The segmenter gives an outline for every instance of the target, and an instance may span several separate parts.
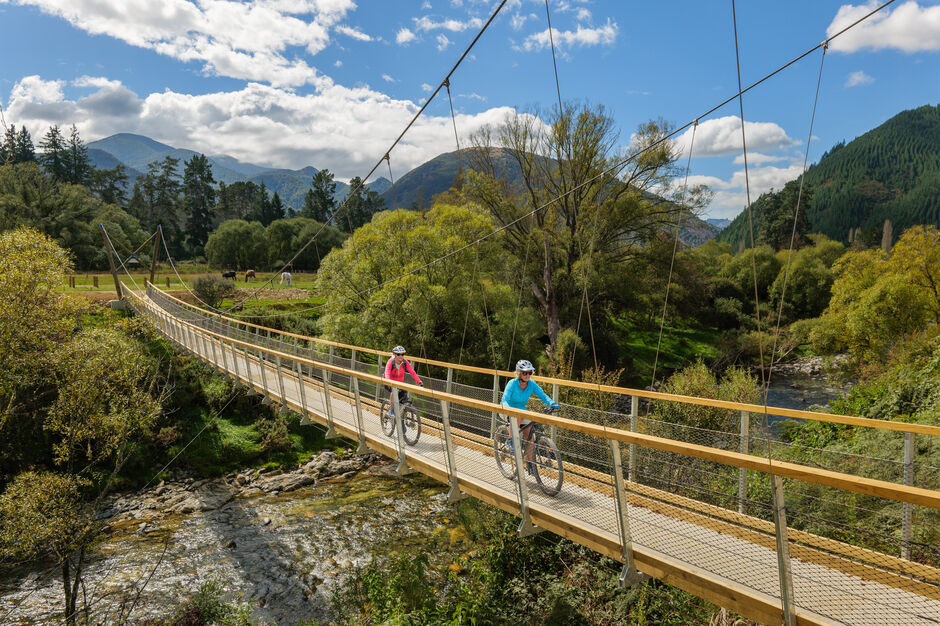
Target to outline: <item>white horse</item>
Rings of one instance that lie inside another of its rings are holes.
[[[284,271],[286,272],[281,273],[280,278],[280,284],[283,285],[292,286],[292,273]]]

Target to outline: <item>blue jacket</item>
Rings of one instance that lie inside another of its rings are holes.
[[[528,382],[525,390],[521,389],[518,378],[514,378],[506,384],[501,402],[502,405],[518,409],[526,409],[526,405],[530,396],[534,393],[548,406],[552,405],[553,401],[539,386],[536,382],[530,379]]]

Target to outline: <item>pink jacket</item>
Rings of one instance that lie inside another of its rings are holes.
[[[403,360],[402,367],[396,367],[394,357],[391,357],[386,364],[384,376],[385,378],[399,382],[404,382],[405,372],[406,370],[416,384],[423,384],[410,363],[407,359]]]

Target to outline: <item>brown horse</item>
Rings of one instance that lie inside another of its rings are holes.
[[[230,271],[226,271],[222,272],[222,278],[229,278],[235,281],[236,273],[234,270],[228,270]]]
[[[257,278],[254,270],[250,269],[249,269],[245,271],[245,282],[248,282],[250,278],[251,279]]]

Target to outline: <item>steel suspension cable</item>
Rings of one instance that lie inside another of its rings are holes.
[[[812,139],[821,81],[828,45],[824,45],[821,57],[806,147],[796,206],[794,210],[794,216],[781,295],[777,313],[772,347],[770,364],[766,382],[763,388],[763,403],[767,405],[767,396],[769,392],[770,379],[772,375],[780,329],[780,324],[790,272],[794,245],[796,240],[799,212],[802,198],[807,167],[809,150]]]
[[[545,8],[552,54],[552,58],[554,71],[555,83],[559,107],[559,113],[561,113],[562,107],[562,100],[560,92],[560,88],[554,42],[553,39],[553,30],[551,25],[549,8],[548,4],[548,0],[545,0]]]
[[[652,372],[650,390],[655,390],[656,373],[663,335],[669,295],[678,246],[683,214],[680,210],[676,223],[674,243],[667,281],[658,339]],[[683,186],[684,193],[688,193],[688,178],[690,171],[690,166],[694,145],[694,141],[698,123],[697,119],[693,127],[690,142],[687,164]]]

